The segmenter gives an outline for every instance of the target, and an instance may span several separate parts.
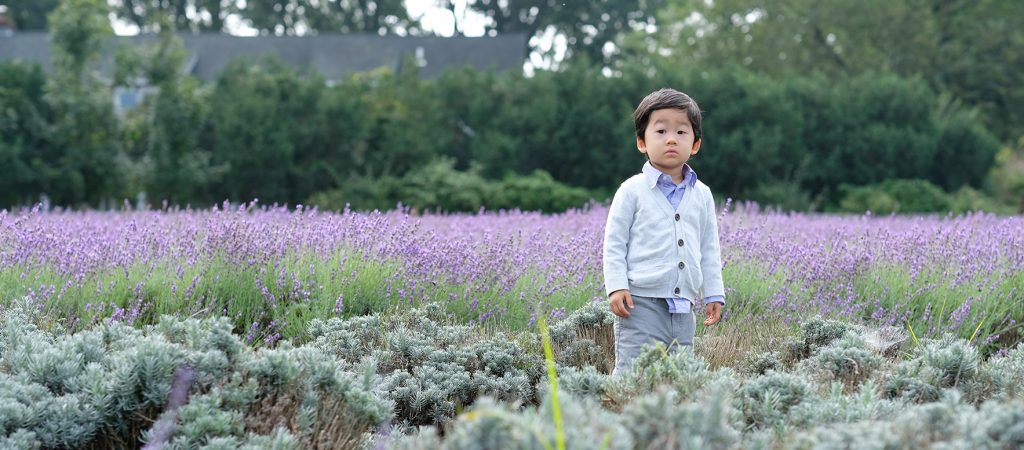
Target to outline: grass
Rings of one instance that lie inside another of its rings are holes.
[[[429,302],[440,303],[458,322],[479,322],[485,311],[495,313],[483,323],[487,329],[506,331],[531,331],[539,312],[563,309],[568,313],[602,296],[600,274],[591,274],[580,280],[562,279],[543,287],[547,274],[531,268],[509,289],[484,280],[469,284],[453,284],[441,278],[412,286],[413,276],[405,273],[399,260],[382,261],[364,258],[361,252],[343,248],[329,255],[291,253],[276,261],[251,265],[216,256],[191,263],[168,260],[114,267],[81,276],[65,275],[48,266],[30,269],[14,266],[0,270],[0,300],[5,304],[29,296],[47,298],[42,308],[53,326],[75,331],[111,317],[118,309],[128,312],[141,300],[144,306],[134,323],[140,325],[155,323],[162,316],[230,316],[239,334],[252,334],[254,339],[279,338],[302,341],[310,320],[393,312]],[[1013,346],[1024,338],[1024,273],[998,273],[983,275],[954,286],[941,269],[924,270],[913,280],[908,266],[876,264],[855,278],[852,287],[859,309],[842,319],[872,324],[879,321],[871,316],[877,306],[892,314],[892,325],[913,328],[918,337],[930,337],[950,331],[977,343],[985,354]],[[807,286],[781,268],[772,271],[768,264],[742,260],[731,262],[723,271],[727,288],[727,318],[719,327],[706,330],[698,323],[698,334],[725,340],[754,339],[738,330],[735,337],[728,337],[730,327],[766,321],[777,322],[781,333],[792,327],[799,318],[819,313],[834,317],[838,313],[824,310],[814,293],[825,286]],[[962,307],[970,297],[974,300],[959,326],[951,326],[950,314]],[[336,310],[340,298],[343,308]]]
[[[699,316],[694,349],[695,353],[703,358],[713,370],[723,367],[737,368],[752,355],[778,350],[782,348],[781,344],[789,337],[799,333],[799,326],[794,323],[787,323],[777,315],[767,314],[757,320],[749,321],[738,320],[724,321],[710,327],[703,327]]]
[[[727,289],[727,307],[733,317],[759,317],[767,313],[770,308],[771,299],[775,297],[784,286],[792,290],[792,283],[787,284],[785,273],[780,270],[770,271],[768,263],[761,263],[753,261],[735,261],[729,263],[723,270],[723,276]]]
[[[1024,337],[1024,273],[1008,272],[981,274],[954,286],[949,276],[940,269],[923,270],[914,280],[909,267],[895,264],[877,264],[854,278],[852,285],[858,309],[847,315],[840,311],[823,309],[827,299],[814,298],[816,290],[832,286],[809,286],[796,279],[782,267],[770,273],[767,265],[749,261],[731,262],[722,272],[727,285],[727,309],[731,319],[747,322],[769,316],[775,320],[791,323],[802,317],[817,314],[870,324],[878,324],[881,320],[872,316],[877,305],[891,315],[892,326],[905,327],[908,322],[921,337],[934,337],[948,332],[976,342],[986,356],[1002,348],[1012,347]],[[969,310],[957,327],[950,319],[951,314],[964,306],[968,299],[973,299]],[[777,296],[785,298],[780,307],[773,311],[772,306]]]
[[[1019,339],[1022,324],[1011,324],[1008,319],[1016,319],[1019,323],[1024,316],[1024,273],[997,273],[982,275],[954,287],[946,274],[936,270],[923,271],[914,281],[909,268],[897,265],[875,266],[855,280],[855,289],[861,299],[878,299],[880,306],[890,311],[895,310],[902,311],[906,319],[897,323],[908,322],[919,335],[930,336],[951,332],[965,339],[978,342],[982,347],[984,354],[1015,344]],[[968,299],[972,299],[969,311],[958,326],[951,320],[950,315],[965,305]],[[870,312],[866,311],[859,319],[870,320]]]
[[[565,440],[562,417],[558,394],[558,385],[555,360],[551,339],[547,325],[546,318],[542,315],[539,319],[538,324],[542,338],[542,343],[546,364],[551,399],[552,411],[552,418],[556,432],[556,446],[557,450],[565,450]]]
[[[49,267],[31,269],[8,267],[0,271],[0,291],[5,297],[0,300],[7,303],[30,296],[40,299],[40,287],[53,287],[54,293],[46,299],[42,310],[72,332],[112,316],[118,308],[128,312],[141,300],[144,306],[134,323],[140,325],[156,323],[160,316],[226,316],[232,319],[236,332],[245,334],[255,322],[264,333],[279,333],[286,339],[302,338],[310,320],[339,316],[354,316],[393,311],[431,302],[440,302],[458,319],[464,322],[479,321],[482,311],[498,311],[489,321],[499,328],[515,331],[528,330],[533,326],[535,304],[547,309],[574,310],[592,299],[595,280],[591,277],[576,285],[564,287],[545,297],[521,294],[540,290],[531,280],[543,278],[533,271],[522,277],[511,289],[450,284],[441,279],[436,283],[420,283],[415,290],[409,289],[410,277],[403,276],[401,262],[362,259],[358,253],[343,250],[324,258],[313,255],[288,255],[274,263],[252,265],[238,264],[223,257],[214,257],[191,265],[168,261],[109,268],[73,280]],[[472,299],[478,299],[478,307],[471,307]],[[344,307],[336,312],[339,298]]]

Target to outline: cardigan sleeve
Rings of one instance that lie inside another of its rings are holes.
[[[605,229],[603,248],[603,266],[605,286],[607,296],[616,291],[629,288],[627,273],[627,254],[630,232],[636,208],[636,199],[631,195],[625,184],[617,190],[610,207]]]
[[[701,289],[704,298],[719,297],[724,304],[724,287],[722,273],[722,268],[718,230],[717,217],[713,196],[707,191],[705,203],[705,210],[703,215],[704,223],[702,227],[701,244],[701,269],[703,277]]]

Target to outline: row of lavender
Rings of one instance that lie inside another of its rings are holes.
[[[250,340],[266,343],[301,335],[310,319],[411,307],[428,302],[440,303],[467,322],[518,328],[530,326],[540,312],[557,316],[601,298],[601,240],[606,209],[599,205],[554,216],[517,212],[411,216],[403,209],[382,213],[325,213],[314,209],[266,207],[252,203],[195,211],[70,212],[37,210],[0,213],[0,301],[34,303],[57,323],[73,331],[100,321],[155,322],[162,313],[181,316],[228,315]],[[975,214],[955,217],[898,217],[793,215],[757,211],[754,206],[721,213],[720,222],[729,319],[795,321],[816,314],[907,327],[918,337],[952,331],[994,349],[1010,347],[1024,337],[1024,218]]]

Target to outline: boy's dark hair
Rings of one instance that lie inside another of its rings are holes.
[[[637,137],[642,140],[651,115],[654,111],[662,109],[678,109],[686,112],[693,128],[695,142],[702,138],[702,131],[701,126],[702,114],[696,102],[686,94],[670,88],[663,88],[648,95],[642,100],[633,114]]]

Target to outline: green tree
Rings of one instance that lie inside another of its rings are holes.
[[[562,72],[535,76],[537,83],[544,83],[549,76],[552,90],[546,99],[534,99],[534,110],[525,114],[542,114],[543,123],[536,123],[536,118],[526,118],[527,123],[533,122],[541,133],[531,134],[531,141],[519,150],[531,159],[519,173],[530,173],[537,169],[548,171],[555,180],[571,185],[592,188],[607,186],[619,182],[609,179],[609,174],[635,173],[644,160],[636,148],[631,118],[633,103],[641,97],[617,96],[616,80],[605,77],[599,71],[580,61],[576,61]]]
[[[101,0],[64,0],[50,15],[48,20],[53,47],[52,56],[53,72],[46,86],[46,100],[53,112],[53,129],[51,153],[45,156],[44,191],[50,193],[55,204],[100,206],[102,202],[111,202],[122,195],[121,171],[119,169],[121,150],[118,138],[118,122],[113,110],[111,91],[93,72],[91,65],[97,59],[105,41],[112,33],[109,22],[107,5]]]
[[[147,31],[152,31],[151,26],[158,22],[158,16],[162,15],[170,18],[176,29],[197,32],[218,32],[225,31],[225,21],[227,17],[238,12],[237,2],[226,0],[119,0],[114,2],[112,8],[117,17],[137,26],[141,29]]]
[[[992,192],[997,199],[1010,206],[1019,213],[1024,213],[1024,138],[1020,138],[1015,146],[1007,146],[1002,148],[997,155],[995,164],[986,180],[988,190]]]
[[[240,15],[249,21],[251,26],[259,30],[261,34],[292,35],[315,33],[319,32],[393,34],[399,31],[409,32],[417,30],[418,24],[409,17],[402,0],[339,0],[335,1],[303,0],[248,0],[244,8],[239,11]]]
[[[557,63],[553,50],[541,48],[540,36],[549,31],[562,35],[566,40],[566,59],[576,56],[586,56],[590,61],[603,62],[613,53],[620,36],[625,32],[655,24],[655,13],[665,4],[665,0],[610,0],[590,1],[520,0],[499,1],[495,0],[471,0],[468,7],[486,16],[488,21],[485,27],[488,33],[499,33],[522,32],[531,38],[527,50],[536,52],[551,63]],[[454,2],[447,0],[443,4],[455,14]]]
[[[948,91],[985,112],[988,124],[1004,139],[1014,139],[1024,131],[1024,26],[1024,3],[1010,0],[868,0],[860,2],[837,0],[717,0],[713,2],[690,0],[671,0],[658,16],[658,33],[636,33],[629,40],[630,53],[643,56],[653,51],[666,52],[693,65],[710,68],[726,64],[739,64],[761,73],[777,76],[794,73],[808,74],[818,72],[837,77],[880,71],[921,77],[936,91]]]
[[[435,82],[438,95],[443,101],[438,114],[444,117],[443,124],[449,131],[453,144],[442,150],[456,159],[460,169],[468,168],[472,161],[481,164],[481,174],[492,179],[499,179],[512,174],[527,175],[538,169],[548,172],[559,182],[591,188],[606,188],[638,168],[643,161],[635,147],[630,126],[631,104],[637,97],[631,90],[622,88],[623,80],[605,78],[599,70],[580,59],[557,72],[543,71],[530,78],[519,74],[464,71],[450,72]]]
[[[318,113],[307,118],[307,126],[313,126],[317,131],[312,132],[307,145],[300,149],[296,155],[297,174],[295,178],[296,200],[302,200],[311,194],[338,187],[351,187],[353,178],[365,172],[366,154],[371,150],[367,143],[374,124],[364,116],[374,98],[367,92],[373,88],[366,80],[354,76],[332,87],[324,89],[317,102]],[[379,207],[395,206],[393,202]]]
[[[7,16],[13,19],[18,30],[43,30],[47,29],[47,17],[59,4],[61,0],[2,0],[0,6],[7,6]]]
[[[198,80],[182,75],[186,52],[168,17],[158,17],[155,28],[160,30],[156,43],[133,47],[128,46],[120,48],[117,59],[118,74],[114,83],[130,87],[140,80],[155,90],[142,105],[127,113],[123,121],[125,143],[129,146],[128,153],[137,166],[139,179],[132,187],[146,193],[149,198],[157,202],[165,200],[171,204],[208,203],[214,201],[209,192],[209,185],[225,171],[225,167],[212,164],[212,153],[200,145],[201,134],[208,119],[209,102]]]
[[[228,171],[214,188],[215,197],[241,201],[258,198],[268,204],[272,202],[291,202],[303,199],[311,193],[300,193],[295,190],[296,179],[304,176],[297,163],[304,151],[322,130],[320,99],[325,88],[321,77],[301,78],[292,70],[274,59],[264,59],[256,61],[235,60],[219,75],[210,100],[210,133],[205,144],[214,151],[214,165],[225,165]]]
[[[41,190],[40,168],[46,164],[45,158],[51,147],[49,120],[51,113],[44,97],[46,78],[39,64],[25,65],[3,61],[0,65],[0,167],[4,167],[4,176],[0,178],[0,208],[34,202]]]
[[[444,100],[437,94],[432,81],[422,80],[416,70],[412,69],[394,73],[385,69],[371,74],[359,82],[368,84],[371,88],[363,90],[363,103],[367,108],[363,113],[362,119],[370,124],[365,145],[360,147],[361,153],[354,154],[354,163],[359,172],[370,176],[387,175],[402,176],[411,170],[427,163],[435,156],[444,154],[451,141],[451,136],[444,124],[444,118],[436,114]]]

